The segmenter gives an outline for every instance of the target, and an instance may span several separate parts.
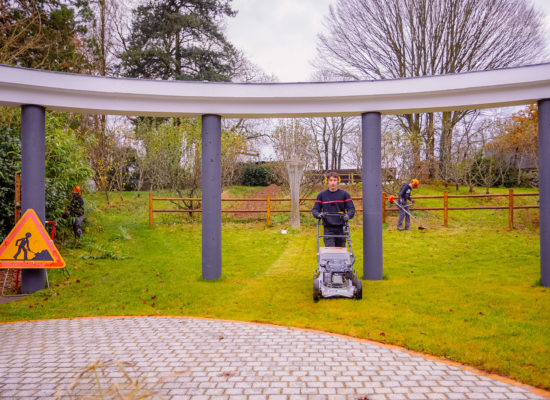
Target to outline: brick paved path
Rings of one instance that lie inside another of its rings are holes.
[[[0,399],[41,398],[50,399],[59,394],[64,398],[80,398],[85,395],[99,396],[98,379],[106,399],[118,383],[120,390],[140,389],[141,393],[159,394],[172,399],[227,399],[231,400],[292,399],[538,399],[545,398],[532,392],[533,388],[507,383],[448,364],[385,346],[322,333],[245,323],[198,319],[162,317],[140,317],[136,318],[100,318],[40,321],[0,325]],[[99,379],[94,378],[93,370],[85,368],[102,359],[105,365],[97,370]],[[130,384],[122,369],[137,381]]]

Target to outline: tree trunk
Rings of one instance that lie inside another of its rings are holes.
[[[453,128],[451,122],[451,112],[442,112],[442,124],[440,142],[440,152],[439,169],[443,179],[448,180],[448,170],[451,159],[452,139],[452,132]]]
[[[434,117],[434,113],[427,113],[426,140],[426,158],[428,162],[429,174],[429,179],[434,179],[436,175],[435,152],[435,140]]]
[[[106,5],[105,1],[100,2],[100,59],[100,75],[105,76],[106,74],[106,41],[105,37],[106,19]]]
[[[521,186],[522,169],[523,159],[524,159],[522,155],[519,155],[519,162],[518,160],[518,156],[516,152],[514,163],[513,165],[517,166],[517,185],[518,187]]]
[[[336,163],[337,159],[337,140],[336,136],[334,132],[334,127],[332,127],[332,131],[331,150],[331,169],[333,170],[337,169]]]
[[[176,45],[175,54],[175,58],[177,79],[182,79],[181,74],[182,70],[181,57],[180,36],[180,32],[179,30],[176,34],[176,40],[175,47]]]
[[[327,119],[325,116],[323,123],[323,139],[325,158],[325,171],[329,171],[329,141],[326,136],[327,132]]]
[[[344,121],[343,117],[340,117],[340,125],[338,130],[339,132],[339,142],[338,163],[338,169],[341,169],[342,159],[343,153],[343,149],[344,141],[343,143],[344,129]]]
[[[421,170],[421,152],[422,142],[420,132],[420,124],[421,114],[412,114],[410,117],[410,137],[412,164],[413,173],[415,177],[419,177]]]

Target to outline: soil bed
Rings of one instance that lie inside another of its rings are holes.
[[[235,218],[240,219],[253,218],[257,218],[263,214],[265,214],[266,206],[266,202],[254,201],[247,202],[243,201],[241,202],[235,202],[235,208],[242,210],[246,210],[253,211],[258,210],[258,213],[251,213],[237,212],[231,215]],[[267,199],[268,194],[273,198],[278,198],[281,192],[281,187],[274,184],[272,184],[259,190],[250,196],[250,198],[258,198]]]

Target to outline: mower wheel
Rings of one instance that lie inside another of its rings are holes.
[[[313,298],[314,302],[318,302],[320,298],[320,290],[319,283],[318,279],[314,279],[313,284]]]
[[[362,284],[361,280],[357,279],[356,279],[354,283],[355,289],[356,287],[355,295],[355,299],[359,300],[362,299]]]

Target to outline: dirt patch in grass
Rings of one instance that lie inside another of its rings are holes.
[[[254,201],[248,202],[241,202],[237,206],[239,210],[249,210],[247,211],[263,210],[256,213],[237,212],[233,214],[234,218],[242,219],[251,218],[256,218],[265,213],[266,206],[266,202]],[[281,187],[277,185],[272,184],[259,190],[252,194],[249,198],[258,198],[267,199],[268,194],[273,198],[279,197],[281,192]]]

